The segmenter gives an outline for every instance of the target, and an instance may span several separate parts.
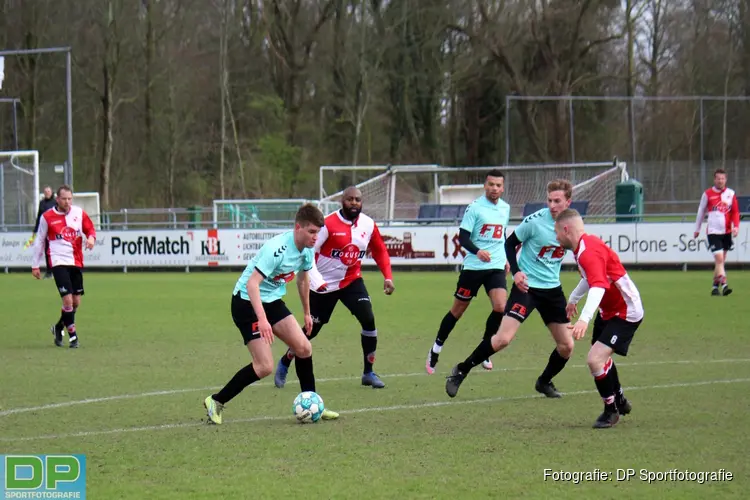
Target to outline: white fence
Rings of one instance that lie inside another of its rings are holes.
[[[98,233],[98,242],[93,250],[84,252],[84,263],[87,268],[168,267],[182,268],[199,267],[242,267],[254,256],[263,244],[281,231],[268,230],[197,229],[199,230],[112,231]],[[712,260],[704,234],[697,240],[692,239],[693,223],[628,223],[624,224],[592,224],[587,226],[588,232],[599,236],[618,252],[625,264],[710,264]],[[435,266],[454,267],[462,262],[465,252],[458,243],[458,227],[453,225],[444,226],[403,225],[380,227],[394,265]],[[30,268],[32,250],[24,248],[28,233],[0,233],[0,268]],[[750,229],[743,227],[728,258],[728,263],[750,263]],[[364,261],[364,265],[376,265],[369,254]],[[572,255],[568,252],[563,262],[573,263]]]

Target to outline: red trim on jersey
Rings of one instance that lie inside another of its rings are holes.
[[[392,279],[390,260],[385,244],[374,220],[364,214],[360,214],[355,221],[349,221],[338,211],[328,215],[325,219],[325,227],[321,232],[318,243],[319,248],[316,252],[316,269],[326,286],[326,291],[331,292],[338,289],[344,288],[361,276],[361,261],[366,255],[368,248],[372,250],[373,256],[385,279]],[[320,285],[317,280],[311,280],[311,288],[316,291]]]
[[[60,212],[56,207],[45,212],[40,219],[38,234],[32,249],[32,269],[38,269],[44,260],[44,241],[49,240],[49,248],[48,253],[52,267],[65,265],[70,266],[83,267],[83,238],[96,237],[96,230],[90,218],[80,207],[73,205],[67,213]]]
[[[575,251],[575,257],[582,275],[587,281],[589,288],[603,288],[605,292],[599,306],[601,316],[604,321],[616,317],[633,322],[640,321],[643,316],[643,308],[638,290],[628,275],[617,254],[599,238],[593,235],[584,234],[579,241]]]

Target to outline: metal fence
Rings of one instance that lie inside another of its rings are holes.
[[[651,209],[672,212],[676,206],[696,202],[702,191],[711,184],[713,170],[721,167],[729,172],[729,185],[741,194],[750,194],[750,96],[637,96],[633,97],[611,96],[526,96],[508,95],[506,99],[505,164],[530,163],[529,151],[542,150],[551,162],[585,162],[615,156],[627,162],[630,175],[643,183],[645,196],[648,201],[661,203],[663,207]],[[529,124],[531,116],[534,120],[533,127]]]

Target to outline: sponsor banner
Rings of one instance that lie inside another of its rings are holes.
[[[284,231],[275,229],[263,230],[202,229],[198,230],[110,231],[99,232],[94,250],[84,252],[84,263],[86,267],[233,267],[243,266],[257,253],[264,243]],[[587,226],[587,231],[600,237],[617,252],[624,263],[653,264],[712,263],[713,259],[709,251],[705,234],[693,240],[693,223],[641,223],[637,224],[593,224]],[[459,243],[459,230],[457,226],[415,225],[379,227],[393,264],[409,265],[452,266],[461,264],[467,252]],[[0,233],[0,267],[31,268],[31,248],[24,248],[29,236],[23,233]],[[750,263],[750,229],[743,227],[727,260],[734,263]],[[366,266],[376,265],[368,251],[362,261]],[[568,252],[563,262],[573,263],[572,254]],[[342,256],[348,258],[350,252],[342,250]]]

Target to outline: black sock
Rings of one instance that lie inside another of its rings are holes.
[[[300,384],[301,392],[309,391],[316,392],[314,373],[313,372],[313,365],[312,356],[305,358],[295,357],[295,367]]]
[[[597,375],[594,375],[596,387],[606,406],[610,410],[615,408],[615,391],[613,378],[611,373],[612,359],[606,362],[604,367],[601,373]]]
[[[504,313],[493,310],[488,317],[486,321],[486,327],[484,335],[484,339],[489,339],[497,333],[499,329]]]
[[[438,346],[442,346],[447,339],[451,332],[455,326],[458,320],[453,314],[449,311],[444,317],[441,322],[436,338],[435,342]]]
[[[58,321],[55,325],[56,332],[57,331],[62,331],[65,325],[64,324],[64,317],[65,311],[61,309],[61,315]]]
[[[543,372],[539,378],[543,382],[548,383],[559,373],[560,373],[565,366],[568,360],[562,357],[556,349],[552,351],[552,352],[549,358],[548,363]]]
[[[281,359],[281,363],[288,368],[289,367],[290,367],[292,360],[296,357],[291,349],[288,349]]]
[[[224,405],[236,396],[247,386],[259,380],[259,378],[254,369],[252,363],[239,370],[227,384],[217,393],[212,396],[214,400]]]
[[[361,344],[363,353],[364,365],[364,369],[363,373],[369,373],[373,371],[373,363],[375,362],[375,358],[377,345],[377,330],[365,332],[363,329],[361,337]]]
[[[620,383],[616,365],[613,360],[610,370],[610,376],[612,377],[613,385],[614,392],[617,400],[619,401],[624,399],[624,394]]]
[[[62,320],[65,327],[68,332],[69,338],[71,342],[78,339],[75,326],[75,313],[73,309],[67,310],[66,311],[64,307],[62,314]]]
[[[482,341],[472,353],[464,362],[458,364],[459,370],[464,373],[468,373],[472,368],[480,364],[494,354],[495,352],[491,344],[491,339],[483,339]]]

